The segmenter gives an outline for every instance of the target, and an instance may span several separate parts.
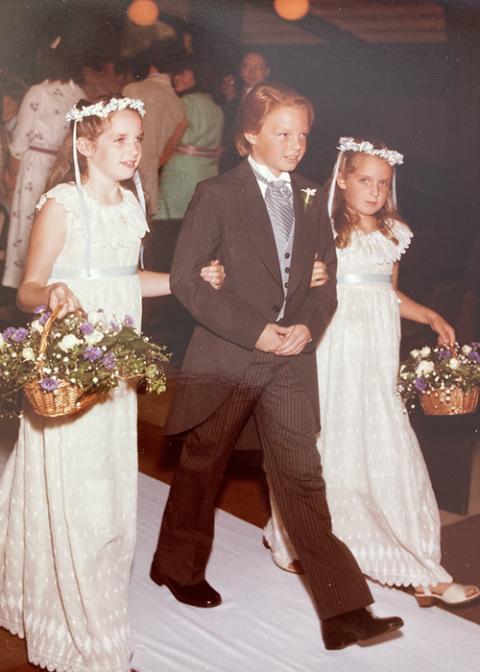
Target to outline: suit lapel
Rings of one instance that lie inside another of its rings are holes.
[[[273,277],[281,287],[282,283],[274,237],[270,220],[260,188],[247,160],[244,160],[235,170],[237,179],[239,183],[238,187],[235,191],[236,195],[236,210],[253,243],[255,249]]]
[[[310,232],[311,228],[309,225],[300,186],[298,184],[294,175],[291,175],[291,183],[294,196],[295,216],[295,227],[293,244],[291,274],[290,272],[288,294],[291,294],[297,287],[305,271],[305,265],[311,255],[310,238]]]

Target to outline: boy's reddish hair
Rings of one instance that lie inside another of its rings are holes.
[[[267,116],[278,107],[300,107],[306,110],[310,127],[314,118],[314,112],[312,102],[293,89],[281,84],[267,83],[259,83],[245,97],[240,105],[236,119],[235,144],[238,152],[243,157],[249,154],[251,150],[251,144],[245,137],[244,133],[259,133]]]

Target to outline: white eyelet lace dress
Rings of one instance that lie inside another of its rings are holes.
[[[338,308],[317,350],[317,357],[322,429],[317,444],[321,457],[328,501],[334,532],[352,551],[363,573],[384,584],[400,586],[434,584],[452,580],[440,564],[440,524],[437,506],[422,453],[397,390],[400,334],[399,302],[391,284],[393,265],[409,245],[412,234],[405,225],[395,221],[391,228],[399,244],[395,244],[378,231],[368,234],[354,233],[348,246],[338,250]],[[265,535],[279,564],[285,566],[296,557],[276,510],[272,521],[267,524]]]
[[[56,419],[42,418],[26,407],[21,418],[18,441],[0,479],[0,625],[27,639],[29,661],[56,672],[127,672],[132,651],[127,615],[128,587],[135,540],[137,487],[137,445],[136,422],[137,405],[135,385],[124,383],[110,393],[105,401],[76,416]],[[52,274],[57,282],[64,279],[88,311],[103,308],[107,319],[121,320],[128,313],[140,327],[141,313],[141,292],[137,273],[108,278],[108,269],[136,268],[141,238],[148,228],[140,206],[133,193],[122,189],[123,201],[117,205],[106,207],[87,197],[90,220],[90,255],[92,269],[107,269],[107,277],[93,279],[72,277],[72,270],[84,267],[86,232],[80,213],[78,190],[74,184],[60,184],[41,198],[39,208],[51,197],[64,207],[69,217],[65,244],[56,261]]]

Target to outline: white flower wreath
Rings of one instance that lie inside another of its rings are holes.
[[[119,98],[113,97],[106,103],[101,101],[79,109],[75,105],[66,113],[66,120],[78,122],[86,117],[93,116],[104,118],[108,117],[111,113],[128,109],[132,109],[138,112],[142,118],[145,114],[144,103],[139,99],[132,99],[127,97]]]
[[[384,148],[380,149],[376,149],[371,142],[367,141],[357,142],[351,137],[340,137],[337,149],[343,152],[347,151],[360,152],[365,153],[385,159],[391,166],[398,164],[403,164],[404,160],[404,155],[397,151]]]

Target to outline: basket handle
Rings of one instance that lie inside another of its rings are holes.
[[[37,370],[39,375],[42,380],[43,377],[43,364],[42,362],[43,356],[46,352],[48,336],[51,330],[52,326],[64,304],[62,303],[56,306],[47,320],[44,327],[40,341],[39,350],[39,356],[37,360]]]
[[[51,314],[45,324],[42,334],[39,347],[39,355],[41,356],[45,353],[47,345],[48,336],[53,324],[64,304],[62,303],[56,306],[53,310]]]

